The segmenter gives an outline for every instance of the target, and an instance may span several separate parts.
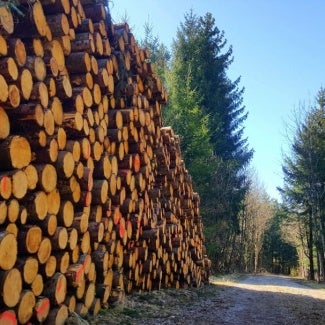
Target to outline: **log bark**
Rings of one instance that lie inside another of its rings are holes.
[[[54,138],[46,137],[44,140],[44,145],[41,146],[43,147],[39,149],[35,152],[34,161],[32,161],[36,164],[52,163],[56,162],[58,157],[59,151],[59,146],[58,141]],[[51,112],[49,112],[48,116],[46,112],[45,116],[46,123],[48,130],[48,132],[50,132],[49,128],[53,128],[52,127],[54,123],[54,119],[52,120],[53,116]]]
[[[108,195],[109,185],[107,181],[108,180],[94,180],[93,191],[93,199],[92,203],[95,204],[103,204],[106,202]]]
[[[90,72],[91,68],[90,55],[86,52],[74,52],[69,55],[66,59],[66,66],[69,72],[72,73],[85,73]]]
[[[63,304],[59,306],[52,309],[51,309],[45,322],[45,324],[49,325],[56,324],[64,324],[68,318],[69,315],[68,308],[66,305]]]
[[[39,188],[47,193],[49,193],[53,191],[56,187],[57,183],[57,173],[55,167],[51,164],[43,164],[41,165],[36,165],[35,167],[37,171],[38,175],[38,184]]]
[[[76,302],[76,297],[73,295],[68,295],[65,300],[64,304],[68,307],[68,310],[70,314],[74,312],[75,312]]]
[[[70,256],[68,252],[66,251],[57,251],[55,254],[57,262],[57,267],[56,271],[62,274],[64,274],[66,273],[70,263]]]
[[[86,5],[84,6],[84,10],[86,17],[91,19],[94,22],[98,22],[102,20],[105,20],[106,16],[106,13],[105,8],[103,4],[95,4],[91,5]]]
[[[66,75],[60,75],[56,80],[56,95],[65,100],[71,98],[73,94],[73,90],[71,85],[69,77]]]
[[[42,81],[45,79],[46,75],[46,66],[44,61],[41,57],[35,56],[27,56],[26,61],[25,67],[28,68],[32,75],[35,81]]]
[[[18,69],[17,65],[15,61],[12,57],[6,57],[0,59],[0,72],[3,77],[8,81],[11,82],[17,80],[18,76]]]
[[[80,212],[75,214],[73,221],[71,226],[79,232],[77,233],[83,234],[87,232],[89,220],[89,216],[85,213],[84,212]]]
[[[57,37],[64,36],[68,35],[69,31],[69,22],[67,17],[66,14],[62,13],[56,13],[52,15],[47,15],[46,18],[47,23],[51,31],[53,37]]]
[[[58,272],[57,272],[47,281],[44,287],[44,295],[48,297],[49,298],[51,303],[55,306],[59,305],[64,302],[66,296],[67,288],[67,282],[66,277],[62,274]]]
[[[66,248],[68,241],[68,235],[67,228],[63,227],[57,227],[52,237],[51,238],[51,242],[53,250],[63,250]]]
[[[55,163],[57,169],[57,173],[59,177],[67,178],[67,179],[71,177],[73,173],[74,169],[74,162],[72,153],[67,151],[60,151],[58,155],[58,158],[56,162]]]
[[[50,0],[44,0],[43,3],[44,12],[47,14],[60,13],[64,13],[68,15],[69,14],[71,10],[71,6],[69,1],[67,0],[54,0],[56,1]]]
[[[45,109],[48,105],[49,101],[49,96],[48,89],[45,83],[43,82],[37,82],[33,84],[33,87],[30,96],[30,100],[38,100]]]
[[[57,218],[56,214],[52,214],[48,213],[45,219],[41,222],[39,224],[42,229],[42,232],[47,235],[52,236],[53,236],[56,230],[57,226]]]
[[[44,275],[46,278],[50,278],[54,276],[56,270],[56,266],[57,262],[55,256],[51,255],[48,259],[44,266],[43,265],[41,270]]]
[[[47,196],[45,192],[43,191],[37,191],[35,192],[29,192],[23,199],[23,204],[27,209],[29,212],[29,218],[32,220],[37,221],[44,220],[48,212],[48,205]]]
[[[77,264],[71,264],[68,269],[66,273],[67,282],[68,286],[77,287],[84,279],[84,268],[82,264],[75,263]]]

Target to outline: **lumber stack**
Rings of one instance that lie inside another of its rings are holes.
[[[170,127],[162,127],[161,109],[168,97],[150,61],[150,52],[138,46],[127,24],[113,24],[105,2],[96,0],[48,0],[40,1],[22,0],[19,9],[25,15],[19,16],[2,7],[7,16],[0,16],[0,222],[0,324],[35,323],[62,324],[73,311],[83,316],[97,313],[133,290],[143,291],[168,287],[187,287],[208,281],[209,260],[205,257],[202,219],[199,210],[199,195],[193,191],[192,182],[181,156],[179,138]]]

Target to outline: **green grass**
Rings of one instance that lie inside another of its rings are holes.
[[[141,318],[141,313],[137,310],[129,308],[123,308],[123,309],[121,313],[127,316],[134,318]]]

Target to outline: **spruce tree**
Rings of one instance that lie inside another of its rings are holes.
[[[227,42],[224,35],[215,25],[215,20],[209,12],[203,17],[196,16],[191,10],[185,17],[185,22],[180,24],[173,46],[169,88],[170,103],[164,113],[165,121],[172,124],[177,132],[181,133],[186,161],[190,163],[190,171],[194,176],[194,183],[199,190],[202,200],[202,211],[207,227],[213,227],[207,231],[212,234],[211,243],[211,250],[217,250],[221,252],[225,246],[230,247],[235,238],[235,234],[239,231],[238,216],[247,188],[245,170],[252,156],[252,150],[248,149],[247,140],[243,138],[243,123],[247,116],[242,101],[243,89],[239,88],[240,78],[232,82],[227,75],[227,71],[233,60],[231,46],[227,48]],[[231,252],[227,253],[227,257],[221,256],[214,252],[210,252],[217,258],[222,259],[221,268],[227,268],[225,260],[230,260]],[[215,237],[221,235],[219,231],[223,232],[224,240],[220,241]],[[195,141],[196,136],[201,137],[201,142]]]

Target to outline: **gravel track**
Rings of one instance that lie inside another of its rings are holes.
[[[235,278],[217,278],[211,277],[210,284],[200,288],[185,290],[174,290],[170,289],[132,295],[119,305],[96,317],[89,323],[98,325],[111,324],[172,325],[177,324],[238,325],[270,325],[277,324],[318,325],[325,324],[325,291],[324,286],[317,287],[317,284],[312,287],[301,284],[302,281],[289,277],[264,274],[259,275],[246,275]]]

